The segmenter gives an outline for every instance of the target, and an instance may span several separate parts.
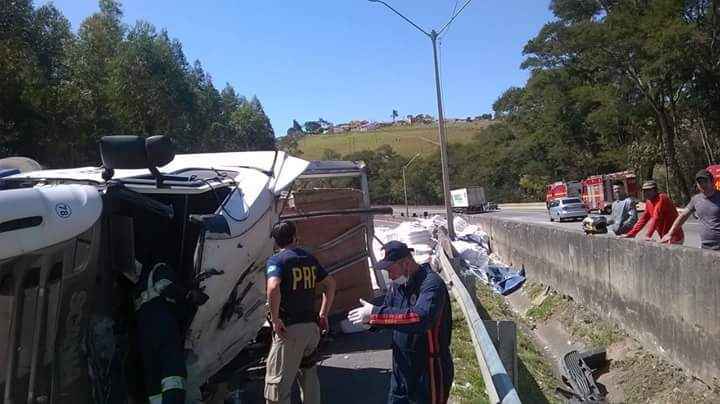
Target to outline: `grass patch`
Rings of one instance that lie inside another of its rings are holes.
[[[374,150],[385,144],[389,145],[398,153],[404,156],[411,156],[418,152],[423,154],[436,152],[437,146],[421,138],[437,141],[437,127],[433,125],[416,125],[418,126],[391,127],[369,132],[351,132],[342,134],[324,135],[314,135],[306,136],[299,140],[299,145],[303,159],[320,159],[325,149],[333,150],[341,155],[345,155],[364,150]],[[478,122],[468,123],[446,124],[448,143],[469,143],[479,133],[481,129],[489,125],[491,121],[482,121]]]
[[[625,335],[615,324],[602,318],[590,310],[576,302],[571,298],[549,290],[546,286],[538,283],[527,283],[524,287],[526,293],[535,304],[525,312],[525,317],[530,323],[547,320],[553,317],[561,321],[564,327],[572,336],[582,339],[588,346],[601,347],[607,347],[616,342],[620,341]],[[541,297],[547,293],[547,297]]]
[[[546,287],[538,283],[534,283],[526,282],[522,288],[532,301],[534,300],[546,292]]]
[[[607,347],[621,340],[624,335],[614,324],[598,319],[595,323],[587,323],[583,322],[579,323],[575,321],[564,321],[564,324],[571,334],[582,339],[588,343],[588,345],[595,347]]]
[[[517,332],[518,350],[518,383],[517,390],[521,400],[528,403],[562,403],[555,395],[554,390],[560,384],[553,374],[551,365],[522,326],[518,324]],[[478,282],[476,286],[476,296],[481,306],[480,315],[485,319],[491,318],[495,320],[510,319],[522,323],[522,319],[517,318],[502,297],[496,294],[485,285]]]
[[[555,388],[559,386],[559,382],[553,374],[551,366],[538,348],[528,336],[518,327],[518,364],[519,380],[517,388],[522,401],[530,403],[559,403],[563,402],[554,395]]]
[[[459,305],[453,300],[452,304],[453,324],[452,331],[453,335],[451,343],[451,350],[453,355],[455,372],[454,381],[451,392],[451,396],[455,403],[470,404],[479,404],[490,403],[486,393],[484,381],[478,365],[468,326]]]
[[[561,296],[555,293],[553,293],[545,297],[540,304],[527,310],[526,315],[530,320],[536,321],[541,320],[543,321],[548,319],[556,312],[563,309],[567,301]]]

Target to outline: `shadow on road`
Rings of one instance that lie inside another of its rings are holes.
[[[384,403],[387,399],[390,381],[390,370],[382,368],[370,368],[354,369],[325,366],[319,366],[318,371],[321,387],[323,403],[362,404]],[[259,380],[247,381],[243,384],[242,403],[264,403],[263,392],[263,382]],[[293,389],[292,404],[301,404],[299,389],[296,383]]]
[[[391,345],[391,332],[384,330],[381,331],[371,332],[370,331],[346,335],[341,334],[328,338],[321,348],[321,356],[324,358],[334,355],[344,354],[356,352],[386,350],[390,349]]]
[[[549,403],[542,388],[538,384],[532,374],[523,361],[518,358],[517,364],[518,368],[518,384],[517,389],[519,397],[526,402],[542,404],[547,404]]]
[[[319,367],[319,375],[322,386],[322,398],[324,403],[361,404],[378,403],[382,403],[386,402],[390,383],[390,370],[382,368],[372,368],[352,369],[324,366]]]
[[[390,380],[389,362],[390,358],[391,333],[384,330],[376,332],[364,332],[346,335],[339,334],[323,343],[318,370],[322,393],[322,399],[323,403],[360,404],[386,403]],[[261,373],[258,377],[237,382],[233,388],[241,387],[242,392],[242,403],[263,403],[263,379]],[[292,404],[300,404],[299,388],[295,384],[292,399]]]

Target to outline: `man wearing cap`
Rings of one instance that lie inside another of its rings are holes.
[[[695,177],[696,186],[699,193],[693,196],[686,207],[686,211],[676,218],[668,234],[663,239],[668,238],[677,232],[682,232],[682,226],[693,213],[697,216],[700,226],[700,230],[701,248],[720,251],[720,193],[715,188],[713,176],[705,169],[698,171]]]
[[[666,193],[658,192],[656,181],[650,180],[644,182],[642,186],[643,193],[645,200],[645,211],[630,231],[623,235],[617,237],[622,237],[633,238],[647,225],[645,240],[651,240],[656,231],[664,243],[677,244],[682,244],[684,241],[684,234],[681,229],[670,237],[668,236],[670,228],[675,220],[678,216],[677,210],[672,201]]]
[[[614,184],[612,188],[615,200],[612,205],[612,210],[611,217],[606,224],[611,225],[611,230],[617,235],[621,235],[627,233],[634,225],[638,219],[635,200],[626,194],[624,187],[620,184]]]
[[[450,348],[452,320],[449,296],[445,283],[427,264],[418,265],[412,256],[412,251],[403,242],[391,241],[384,246],[385,258],[376,265],[378,269],[387,270],[392,283],[382,305],[377,307],[360,299],[362,306],[349,312],[348,319],[355,324],[368,324],[375,327],[392,329],[393,368],[388,403],[393,404],[427,403],[436,404],[447,403],[454,375],[454,370]]]
[[[268,301],[270,308],[269,315],[273,330],[273,339],[266,363],[266,371],[264,395],[268,404],[290,404],[292,389],[297,374],[303,403],[317,404],[321,403],[319,382],[315,364],[312,360],[320,339],[321,328],[327,330],[327,316],[334,299],[336,285],[333,277],[327,274],[316,258],[303,249],[296,246],[296,229],[293,223],[288,221],[281,221],[272,228],[271,235],[280,251],[268,259],[266,272]],[[315,290],[318,285],[324,288],[321,306],[319,313],[315,311]]]

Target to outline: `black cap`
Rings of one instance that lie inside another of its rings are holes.
[[[404,258],[412,256],[413,249],[409,248],[406,244],[399,241],[394,240],[390,241],[383,246],[383,250],[385,250],[385,255],[384,259],[378,262],[375,268],[381,270],[386,270],[396,262]]]
[[[698,180],[700,179],[713,181],[713,177],[711,173],[705,169],[700,169],[696,174],[695,179]]]

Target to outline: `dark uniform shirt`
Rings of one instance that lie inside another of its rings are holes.
[[[267,260],[266,278],[277,277],[281,279],[281,292],[280,317],[286,325],[316,321],[317,313],[314,306],[315,292],[315,286],[328,275],[316,258],[301,248],[284,249]]]
[[[388,402],[392,404],[410,404],[421,403],[438,404],[447,402],[454,375],[454,369],[450,350],[452,318],[449,296],[446,286],[440,276],[432,270],[428,264],[423,264],[404,286],[392,286],[387,295],[383,305],[374,309],[369,321],[371,326],[393,328],[393,371]]]

